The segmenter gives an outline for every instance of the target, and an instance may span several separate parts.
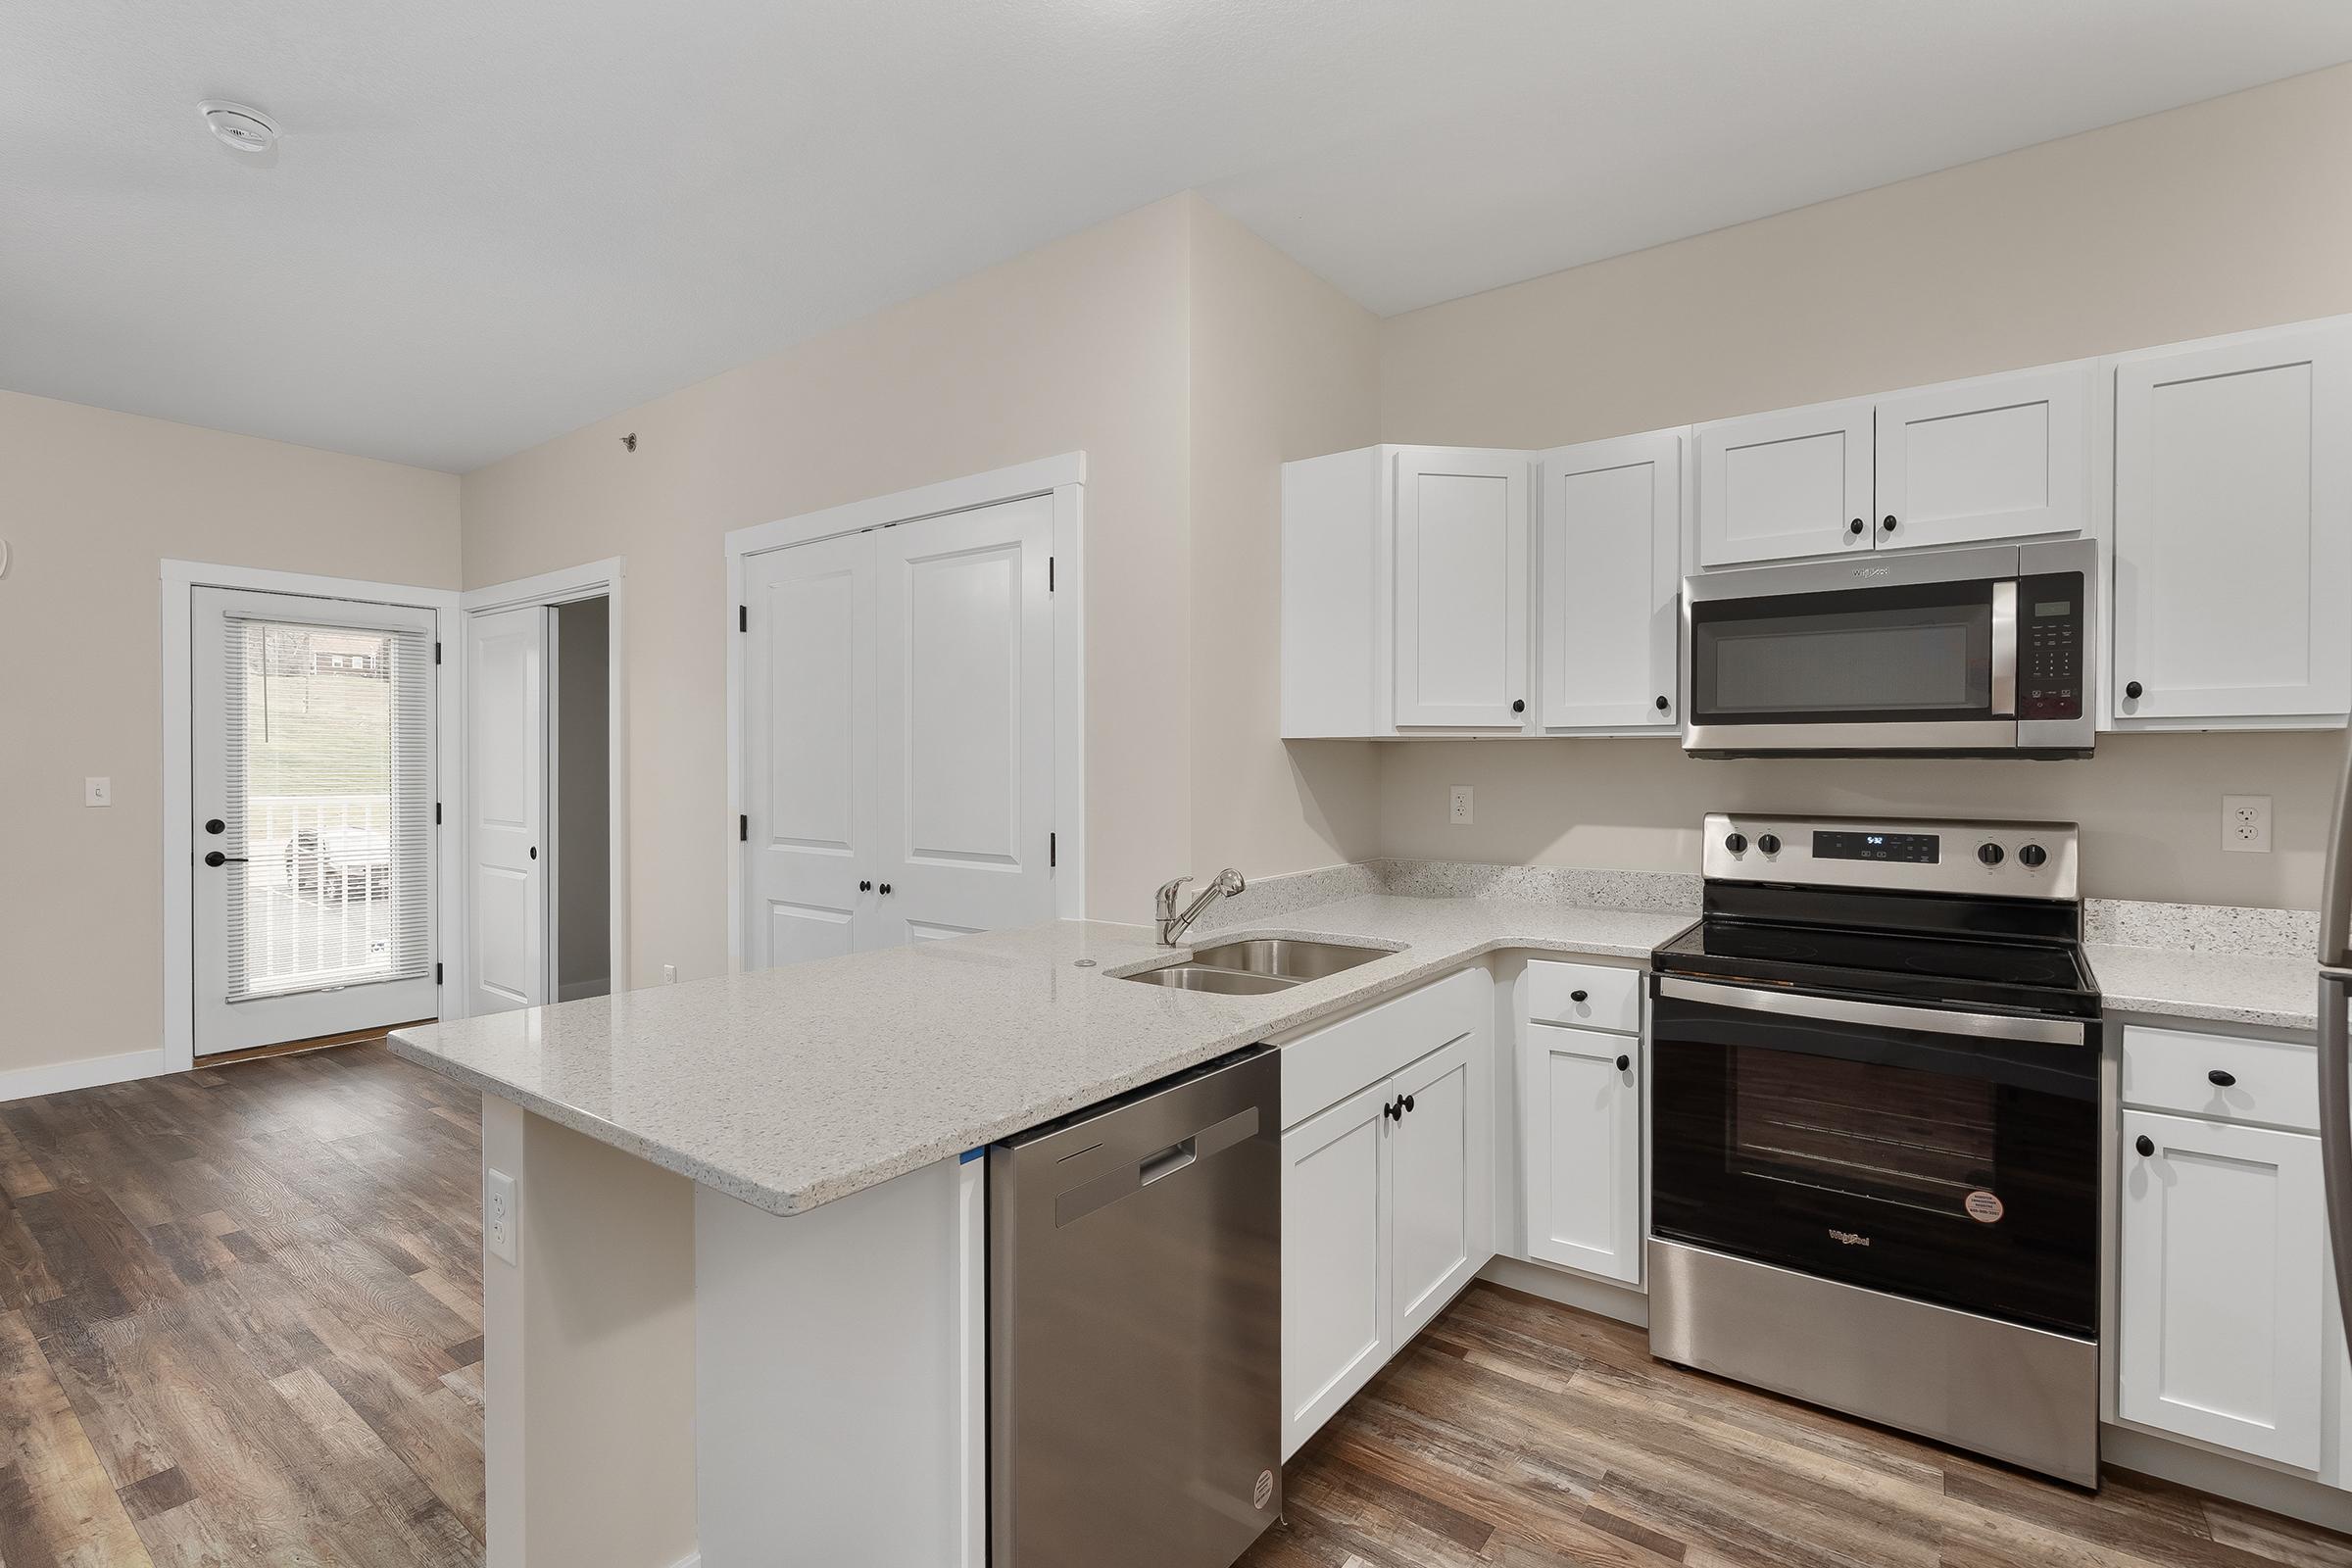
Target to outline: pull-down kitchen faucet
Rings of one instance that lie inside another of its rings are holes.
[[[1189,876],[1179,876],[1162,885],[1155,894],[1155,912],[1157,916],[1160,942],[1169,948],[1178,945],[1183,935],[1210,904],[1219,898],[1237,895],[1245,891],[1247,885],[1241,871],[1228,866],[1179,914],[1176,907],[1180,887],[1193,879]]]

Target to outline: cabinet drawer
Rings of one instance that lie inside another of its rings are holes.
[[[1526,968],[1528,1014],[1531,1020],[1626,1033],[1639,1033],[1642,971],[1639,969],[1531,959]]]
[[[2265,1123],[2310,1131],[2317,1130],[2319,1109],[2315,1048],[2294,1043],[2244,1038],[2133,1025],[2124,1030],[2121,1099],[2128,1104],[2216,1118]]]
[[[1334,1023],[1282,1046],[1282,1121],[1286,1129],[1477,1028],[1484,1009],[1492,1007],[1493,984],[1484,968],[1461,971]]]

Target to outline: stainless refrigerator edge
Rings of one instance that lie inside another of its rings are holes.
[[[2327,1214],[2338,1299],[2348,1319],[2352,1317],[2352,1062],[2348,1062],[2347,1002],[2352,999],[2352,845],[2346,838],[2352,815],[2352,747],[2348,747],[2344,769],[2339,780],[2320,911],[2318,1016],[2320,1114]]]

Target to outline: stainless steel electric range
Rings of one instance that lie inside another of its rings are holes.
[[[2076,828],[2067,824],[1859,820],[1710,814],[1705,823],[1703,918],[1652,955],[1652,1207],[1648,1249],[1653,1354],[1953,1444],[2088,1487],[2097,1485],[2101,1152],[2099,994],[2082,952]]]

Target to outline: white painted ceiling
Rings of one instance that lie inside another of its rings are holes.
[[[2351,59],[2352,6],[2338,0],[24,0],[0,8],[0,386],[461,472],[1189,186],[1206,195],[1377,312],[1393,313]],[[284,142],[266,162],[214,142],[193,108],[208,96],[255,103],[284,122]]]

